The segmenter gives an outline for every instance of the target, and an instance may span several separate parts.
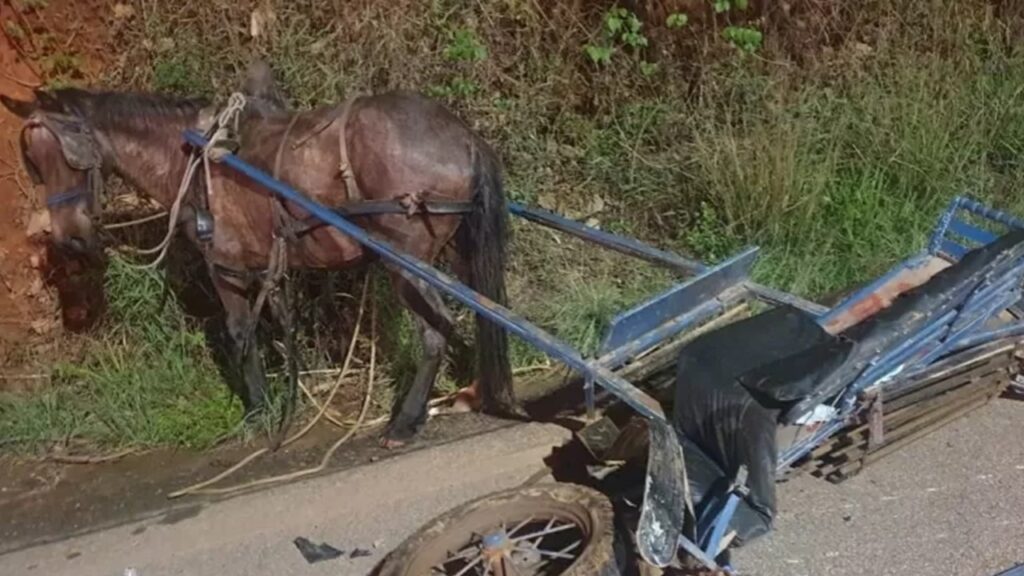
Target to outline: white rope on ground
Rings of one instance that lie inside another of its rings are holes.
[[[359,334],[369,290],[369,274],[364,280],[356,322],[350,340],[349,346],[340,372],[326,400],[319,410],[317,414],[304,428],[282,442],[282,448],[298,440],[311,430],[324,415],[346,375],[353,357]],[[270,451],[269,448],[264,447],[253,452],[233,466],[209,479],[192,485],[167,495],[169,499],[178,498],[185,495],[201,493],[210,493],[207,488],[230,476],[260,456]],[[375,358],[375,342],[371,343],[371,378],[373,375],[373,362]],[[364,403],[363,416],[372,390],[372,377],[369,391]],[[372,313],[375,321],[376,307],[374,303]],[[358,428],[353,426],[352,433]],[[375,324],[373,328],[375,340]]]
[[[365,393],[360,413],[355,424],[325,452],[319,465],[290,473],[256,480],[224,488],[204,488],[191,491],[192,494],[218,495],[224,495],[264,485],[297,479],[321,472],[326,468],[336,451],[356,433],[363,425],[373,395],[375,375],[376,341],[376,300],[371,302],[371,348],[367,384]],[[306,429],[284,443],[286,444],[302,435],[315,424],[315,419]],[[326,409],[327,403],[322,407]],[[320,415],[324,412],[322,408]]]

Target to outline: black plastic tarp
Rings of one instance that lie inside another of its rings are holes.
[[[698,506],[711,491],[734,478],[741,465],[747,467],[749,495],[736,511],[731,528],[737,531],[737,544],[769,531],[776,509],[775,492],[776,432],[778,409],[762,405],[739,381],[739,377],[753,368],[813,347],[832,338],[814,320],[796,308],[783,306],[737,322],[699,337],[685,347],[679,356],[673,420],[678,432],[696,445],[697,450],[689,450],[684,442],[687,473],[694,501]]]

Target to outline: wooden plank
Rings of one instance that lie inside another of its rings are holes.
[[[972,402],[938,420],[908,436],[892,443],[881,449],[865,456],[859,464],[858,472],[862,469],[926,436],[932,432],[956,420],[985,405],[992,399],[993,395],[984,395],[979,397]],[[841,469],[840,472],[847,473],[849,469]]]
[[[1005,368],[1005,366],[994,363],[987,362],[950,378],[935,382],[926,387],[921,387],[910,393],[902,395],[897,398],[886,398],[885,412],[895,412],[904,407],[915,404],[930,397],[953,389],[959,386],[967,385],[973,380]]]
[[[991,361],[1004,354],[1011,358],[1016,348],[1016,343],[1000,341],[985,346],[980,349],[972,349],[959,353],[937,363],[925,372],[911,379],[901,382],[895,382],[885,387],[887,400],[893,400],[918,388],[930,385],[971,369],[987,361]],[[1010,359],[1001,359],[1009,363]]]
[[[915,420],[901,429],[899,434],[893,434],[890,441],[880,449],[865,454],[862,458],[849,460],[839,463],[831,463],[822,467],[817,475],[827,477],[830,481],[837,482],[852,476],[870,464],[917,440],[976,409],[986,404],[999,395],[1003,387],[997,380],[993,385],[977,390],[975,394],[964,397],[956,403],[935,411],[922,418]]]
[[[913,420],[923,416],[947,403],[955,402],[957,398],[973,395],[977,390],[997,385],[1000,381],[1008,381],[1005,372],[995,372],[995,373],[979,378],[974,385],[964,386],[906,407],[893,413],[886,420],[886,426],[890,429],[895,429]]]
[[[927,427],[929,423],[944,418],[947,414],[955,412],[964,405],[969,404],[982,397],[991,397],[998,394],[999,386],[993,385],[974,387],[938,406],[934,409],[919,417],[907,422],[903,425],[892,429],[887,436],[891,439],[876,451],[885,450],[888,446],[924,427]]]
[[[921,402],[892,411],[886,411],[884,422],[887,430],[900,425],[904,422],[910,420],[919,415],[927,412],[935,406],[942,403],[936,398],[932,398],[924,402]],[[866,423],[862,423],[852,427],[848,428],[836,433],[829,444],[824,444],[810,454],[813,455],[824,455],[838,444],[842,445],[844,441],[858,442],[866,436],[870,426]],[[954,388],[958,385],[963,386],[969,386],[973,383],[954,380],[948,384],[950,388]],[[995,372],[1001,374],[1009,381],[1009,376],[1006,371]],[[890,408],[892,405],[884,407]]]
[[[814,451],[812,457],[801,467],[817,476],[828,476],[840,473],[872,454],[887,450],[894,445],[901,445],[904,439],[913,436],[920,430],[932,430],[936,422],[942,422],[982,399],[987,400],[998,395],[1010,382],[1008,371],[1004,369],[991,372],[966,383],[961,382],[959,387],[944,391],[924,402],[906,407],[902,410],[889,414],[884,422],[886,427],[886,441],[874,450],[869,450],[867,439],[868,425],[862,425],[838,434]],[[965,375],[961,374],[953,380],[963,380]]]

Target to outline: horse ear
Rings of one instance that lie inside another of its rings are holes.
[[[26,118],[32,114],[39,106],[38,101],[23,101],[12,98],[5,95],[0,95],[0,101],[6,109],[21,118]]]
[[[284,109],[286,105],[282,94],[276,82],[273,71],[265,60],[257,57],[248,66],[243,87],[243,93],[250,97],[263,100],[279,108]]]

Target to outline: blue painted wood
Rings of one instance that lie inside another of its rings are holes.
[[[758,248],[750,248],[712,268],[707,270],[685,283],[674,286],[660,295],[616,316],[612,321],[609,330],[600,350],[604,354],[624,346],[650,332],[669,321],[717,298],[724,291],[743,282],[747,278],[758,253]]]

